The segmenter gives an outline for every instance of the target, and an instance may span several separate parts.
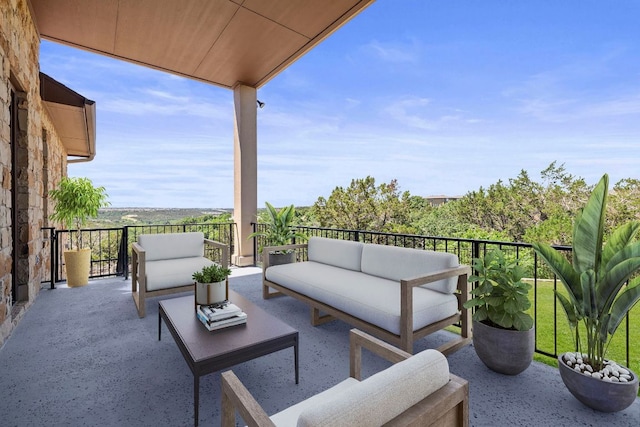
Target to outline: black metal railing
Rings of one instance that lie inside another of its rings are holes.
[[[563,311],[558,305],[554,292],[558,290],[562,291],[562,286],[545,264],[541,262],[530,244],[482,240],[401,234],[368,231],[299,226],[297,231],[309,237],[317,236],[453,253],[458,256],[460,263],[471,265],[473,258],[480,257],[493,248],[498,248],[525,268],[533,290],[531,314],[536,326],[536,353],[549,357],[557,357],[559,337],[570,333]],[[91,278],[119,275],[128,277],[131,244],[142,234],[202,231],[205,237],[229,244],[230,253],[234,253],[234,223],[217,223],[212,224],[157,225],[129,226],[118,228],[84,230],[83,237],[92,249],[91,268]],[[625,320],[624,329],[616,334],[616,346],[623,349],[611,355],[612,359],[620,361],[624,359],[627,366],[640,371],[640,346],[631,347],[632,337],[631,332],[640,328],[640,308],[636,308]],[[52,283],[65,280],[62,254],[76,230],[51,231],[51,247]],[[255,237],[253,241],[254,249],[254,265],[260,264],[259,249],[267,243],[263,237]],[[253,231],[266,231],[267,225],[253,223]],[[571,246],[555,246],[569,257],[571,253]],[[299,259],[306,259],[306,251],[301,251],[298,255]],[[567,347],[563,341],[563,352]]]
[[[90,229],[82,230],[82,237],[87,247],[91,248],[91,262],[90,279],[113,276],[123,276],[127,279],[130,271],[131,244],[136,241],[140,234],[179,233],[199,231],[203,232],[206,238],[218,241],[229,245],[230,254],[234,251],[234,223],[204,223],[202,224],[161,225],[151,225],[129,226],[99,229]],[[56,230],[52,232],[51,273],[52,289],[55,283],[66,280],[63,253],[65,249],[70,247],[71,239],[75,238],[78,232],[77,230]],[[217,260],[218,254],[208,253],[204,255]]]

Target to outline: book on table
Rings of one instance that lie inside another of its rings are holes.
[[[247,315],[238,307],[231,303],[225,302],[224,304],[220,303],[209,306],[204,306],[200,305],[197,307],[196,314],[198,318],[209,331],[246,323]]]

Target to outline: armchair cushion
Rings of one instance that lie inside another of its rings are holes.
[[[333,393],[331,397],[315,400],[301,411],[296,425],[301,427],[322,426],[333,426],[331,427],[362,425],[379,426],[391,420],[445,385],[449,382],[449,369],[447,360],[442,354],[434,350],[425,350],[374,375],[357,384]]]
[[[201,232],[189,232],[187,233],[153,234],[147,234],[138,236],[138,243],[144,248],[146,255],[146,261],[152,261],[170,259],[196,257],[204,257],[204,234]]]
[[[190,258],[166,259],[162,260],[150,261],[146,262],[146,291],[150,292],[156,290],[174,288],[176,284],[187,285],[195,282],[192,278],[193,273],[200,270],[204,267],[214,264],[214,262],[204,257],[192,257]]]

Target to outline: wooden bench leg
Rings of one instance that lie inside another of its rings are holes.
[[[325,314],[326,315],[321,315],[319,309],[312,307],[311,308],[311,322],[312,326],[318,326],[331,321],[335,320],[335,317]]]

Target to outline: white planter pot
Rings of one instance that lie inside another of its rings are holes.
[[[204,283],[196,282],[196,303],[200,305],[208,305],[227,300],[227,293],[226,280],[218,282],[214,283]]]

